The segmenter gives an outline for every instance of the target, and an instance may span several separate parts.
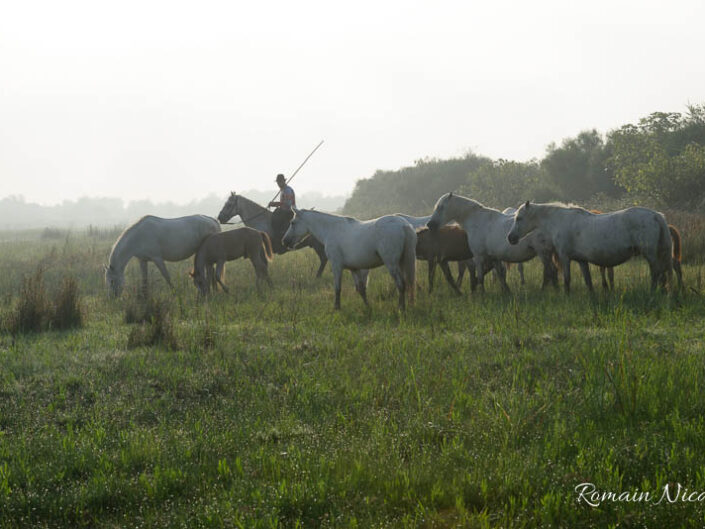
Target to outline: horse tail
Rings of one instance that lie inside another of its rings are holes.
[[[272,261],[273,257],[273,253],[271,240],[269,236],[266,232],[260,232],[262,241],[262,245],[264,250],[264,255],[267,261]]]
[[[682,244],[681,240],[681,236],[677,228],[672,225],[668,225],[669,230],[673,244],[673,251],[672,255],[674,263],[680,263],[682,258],[681,252]]]
[[[408,292],[410,304],[414,302],[416,290],[416,252],[417,234],[410,224],[404,225],[404,244],[402,258],[402,272]]]
[[[194,255],[194,260],[192,269],[189,273],[189,277],[195,278],[199,272],[198,267],[200,248],[197,251]]]
[[[672,259],[672,255],[674,248],[674,242],[672,241],[668,226],[663,216],[659,214],[657,217],[659,226],[659,233],[657,251],[657,259],[660,264],[663,275],[662,279],[664,284],[670,279],[673,268]]]

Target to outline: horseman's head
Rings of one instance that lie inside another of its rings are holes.
[[[109,295],[114,297],[118,297],[121,295],[124,285],[124,273],[118,270],[111,265],[104,265],[105,276],[105,280]]]
[[[434,208],[433,214],[427,224],[428,228],[434,231],[448,223],[450,219],[448,217],[448,204],[454,194],[450,192],[439,198]]]
[[[231,192],[231,194],[224,205],[219,214],[217,218],[220,223],[223,224],[227,223],[232,217],[239,214],[238,209],[238,196],[235,192]]]
[[[533,229],[530,225],[530,219],[533,208],[530,207],[530,201],[526,201],[524,205],[523,203],[517,210],[514,215],[514,221],[510,230],[507,236],[509,243],[513,245],[518,244],[519,241]]]
[[[282,238],[282,242],[285,247],[293,248],[309,233],[307,224],[304,218],[304,211],[294,207],[293,209],[294,215],[287,230]]]

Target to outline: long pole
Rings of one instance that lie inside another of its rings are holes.
[[[322,140],[305,159],[286,181],[286,185],[292,180],[299,171],[320,147],[324,142],[324,140]],[[281,191],[280,189],[274,196],[270,202],[275,200],[279,195]]]

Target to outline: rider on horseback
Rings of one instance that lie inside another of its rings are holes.
[[[273,235],[272,240],[275,244],[276,250],[284,250],[281,244],[281,239],[288,228],[290,222],[293,217],[293,207],[296,206],[294,190],[287,184],[286,179],[283,174],[277,174],[276,181],[280,189],[280,201],[271,201],[268,206],[277,208],[273,212],[271,222]]]

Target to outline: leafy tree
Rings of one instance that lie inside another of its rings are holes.
[[[467,184],[461,188],[460,192],[479,201],[488,206],[497,208],[501,210],[510,206],[514,207],[528,199],[536,200],[536,191],[540,182],[541,171],[538,163],[534,161],[525,163],[501,159],[495,162],[481,166],[477,170],[470,174]]]
[[[692,106],[686,116],[676,113],[654,113],[640,120],[638,125],[626,125],[608,135],[613,152],[608,162],[614,171],[616,181],[630,193],[647,197],[665,206],[691,208],[701,205],[705,191],[705,107]]]
[[[362,218],[370,218],[386,214],[399,212],[414,215],[423,215],[431,212],[437,199],[444,193],[458,189],[466,183],[469,173],[481,166],[490,163],[489,159],[469,154],[464,157],[446,160],[428,159],[418,160],[414,166],[403,168],[397,171],[378,171],[370,178],[357,181],[355,189],[343,208],[343,213]]]
[[[546,184],[554,188],[561,199],[571,201],[584,201],[596,194],[600,193],[609,196],[618,196],[622,191],[615,185],[612,173],[606,162],[610,155],[611,147],[604,142],[601,134],[594,130],[581,132],[576,138],[565,139],[559,147],[552,143],[548,148],[548,152],[541,164],[545,172]]]

